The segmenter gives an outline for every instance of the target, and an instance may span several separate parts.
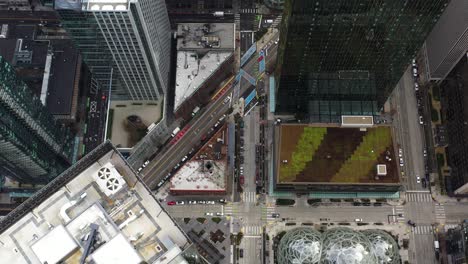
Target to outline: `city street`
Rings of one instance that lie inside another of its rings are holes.
[[[414,86],[414,80],[411,71],[411,65],[405,72],[396,87],[392,96],[392,103],[396,109],[397,113],[394,119],[394,126],[397,133],[396,140],[403,152],[404,166],[400,167],[404,174],[407,185],[405,185],[406,190],[428,190],[423,188],[421,184],[416,182],[416,176],[423,178],[425,175],[424,159],[423,154],[424,142],[422,127],[419,123],[419,118]]]

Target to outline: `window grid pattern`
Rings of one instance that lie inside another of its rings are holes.
[[[375,114],[379,111],[411,60],[422,45],[424,40],[445,8],[447,0],[402,1],[384,0],[338,0],[334,1],[322,0],[288,0],[285,4],[285,15],[282,22],[282,34],[280,42],[279,62],[281,77],[278,91],[277,112],[286,113],[295,113],[312,122],[339,122],[340,114]]]

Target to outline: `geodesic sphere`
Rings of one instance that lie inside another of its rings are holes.
[[[378,264],[396,264],[400,263],[400,258],[398,249],[398,245],[392,236],[386,232],[381,230],[366,230],[362,232],[367,236],[370,241],[372,248],[373,253],[377,258]]]
[[[322,249],[321,256],[321,264],[377,264],[377,259],[373,253],[373,249],[369,240],[363,233],[347,228],[334,228],[323,233]]]
[[[287,232],[280,241],[278,248],[278,263],[285,264],[318,264],[320,260],[321,242],[322,238],[320,233],[316,230],[311,228],[297,228]]]

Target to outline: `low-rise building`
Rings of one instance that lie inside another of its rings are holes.
[[[222,195],[226,193],[226,174],[228,173],[227,158],[227,135],[227,127],[225,124],[194,156],[194,157],[178,170],[176,174],[171,179],[170,192],[175,195],[204,194]]]

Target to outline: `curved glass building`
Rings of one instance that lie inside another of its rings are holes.
[[[398,247],[392,236],[385,232],[380,230],[366,230],[361,232],[346,228],[337,228],[331,229],[323,233],[311,228],[296,228],[286,233],[281,240],[277,248],[278,263],[285,264],[393,264],[400,263],[400,258],[398,252]]]

